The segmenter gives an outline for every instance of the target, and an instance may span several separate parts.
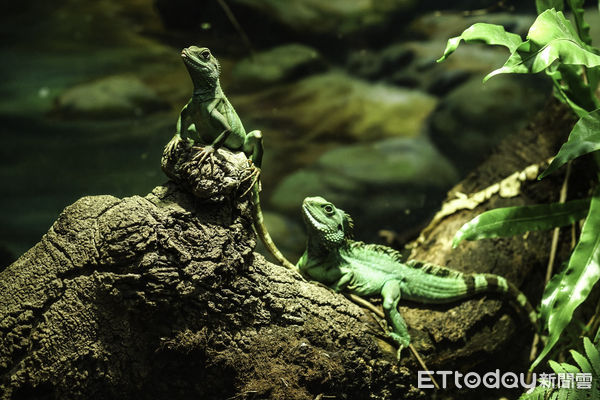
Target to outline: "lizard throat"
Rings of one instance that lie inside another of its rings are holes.
[[[312,247],[331,249],[339,247],[343,242],[344,236],[343,232],[336,228],[332,228],[325,223],[320,222],[311,212],[307,206],[303,205],[302,208],[305,221],[308,228],[314,232],[309,233],[309,241],[312,242],[311,248]]]
[[[302,209],[305,220],[309,226],[321,232],[329,231],[330,229],[324,224],[320,222],[313,216],[308,207],[303,205]]]

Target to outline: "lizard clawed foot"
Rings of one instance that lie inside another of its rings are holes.
[[[388,336],[398,345],[398,349],[396,355],[397,361],[400,362],[401,358],[401,354],[402,350],[408,347],[409,347],[410,342],[411,341],[406,339],[394,332],[388,332]]]
[[[199,150],[197,154],[192,157],[192,161],[197,161],[201,165],[208,157],[211,167],[211,175],[213,174],[214,168],[214,155],[215,149],[212,145],[208,145],[204,147],[191,147],[195,150]]]
[[[171,157],[177,148],[179,144],[182,140],[180,136],[177,134],[173,136],[173,137],[167,144],[165,147],[163,154],[167,156],[167,157]]]

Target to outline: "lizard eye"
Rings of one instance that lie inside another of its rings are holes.
[[[210,53],[207,49],[200,54],[204,57],[204,59],[208,60],[210,57]]]
[[[333,211],[333,207],[330,205],[326,205],[323,207],[326,212],[328,213],[332,213]]]

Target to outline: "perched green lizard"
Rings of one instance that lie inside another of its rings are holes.
[[[370,244],[352,240],[353,221],[349,215],[321,197],[309,197],[304,200],[302,207],[303,215],[308,235],[307,248],[296,265],[302,274],[326,285],[338,292],[342,291],[364,297],[380,295],[383,300],[384,313],[391,330],[388,334],[393,341],[398,344],[398,359],[402,349],[409,345],[410,339],[406,324],[397,308],[401,298],[422,303],[447,303],[466,298],[478,293],[499,293],[505,295],[523,310],[533,325],[537,327],[537,316],[527,299],[516,287],[501,276],[490,274],[468,274],[431,264],[415,261],[402,262],[400,253],[386,246]]]
[[[194,158],[200,158],[200,164],[208,157],[212,157],[215,150],[221,147],[234,151],[243,151],[249,158],[256,169],[256,180],[252,186],[253,218],[256,231],[267,248],[280,263],[289,268],[296,269],[278,250],[270,236],[264,224],[259,195],[259,176],[263,153],[262,133],[258,130],[246,133],[242,123],[235,110],[222,91],[219,78],[220,74],[220,65],[209,49],[192,46],[182,50],[181,56],[193,83],[194,88],[192,96],[188,103],[182,109],[178,120],[175,134],[167,145],[165,150],[166,154],[172,154],[177,146],[183,141],[189,146],[200,143],[204,147],[199,147],[200,151]]]

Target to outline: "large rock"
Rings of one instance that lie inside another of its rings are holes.
[[[233,84],[245,90],[250,90],[268,87],[277,84],[285,83],[291,80],[296,80],[309,74],[317,72],[327,67],[319,52],[312,48],[301,44],[287,44],[264,51],[242,60],[234,66],[232,73]]]
[[[508,31],[525,35],[534,18],[530,15],[509,14],[504,13],[467,16],[457,13],[428,13],[418,18],[409,25],[408,32],[422,40],[405,40],[390,44],[378,50],[360,49],[352,50],[347,59],[347,68],[354,74],[369,80],[381,80],[401,86],[415,88],[440,96],[444,95],[464,82],[471,76],[485,74],[501,66],[507,59],[508,53],[505,48],[498,46],[487,46],[480,44],[462,44],[454,54],[442,63],[436,63],[443,53],[448,39],[457,35],[476,22],[485,22],[503,25]]]
[[[381,83],[373,83],[354,78],[339,70],[312,76],[288,85],[284,85],[251,94],[232,96],[232,101],[240,113],[249,115],[267,125],[284,126],[286,131],[297,138],[304,138],[308,136],[314,141],[329,139],[363,141],[397,136],[414,137],[423,130],[425,120],[436,104],[435,97],[413,90],[395,87]]]
[[[275,21],[291,30],[305,34],[327,35],[333,37],[339,37],[344,35],[362,32],[371,28],[379,28],[389,22],[392,15],[413,10],[417,2],[413,0],[390,0],[386,1],[370,0],[351,1],[343,0],[330,0],[326,2],[319,0],[235,0],[231,3],[245,6],[266,17]]]
[[[322,196],[354,215],[361,225],[361,238],[373,238],[379,229],[389,229],[398,230],[407,229],[423,220],[429,209],[443,197],[446,189],[456,182],[457,175],[453,167],[436,150],[426,139],[393,138],[373,143],[345,146],[326,152],[310,167],[302,169],[285,178],[275,190],[269,202],[277,210],[299,217],[301,201],[308,196]]]
[[[57,98],[54,112],[64,117],[73,118],[98,118],[102,119],[140,116],[161,110],[169,108],[169,104],[161,99],[150,87],[134,75],[114,75],[91,82],[78,85],[64,92]]]
[[[499,67],[506,61],[508,53],[502,48],[471,44],[460,46],[456,52],[442,63],[435,62],[443,53],[445,46],[445,39],[425,41],[409,41],[392,44],[378,51],[368,50],[356,50],[348,55],[347,68],[354,74],[369,80],[385,82],[399,86],[411,88],[436,95],[441,97],[462,84],[472,76],[485,74]]]
[[[372,33],[376,34],[393,27],[394,22],[405,19],[407,14],[413,12],[418,4],[417,0],[352,0],[331,0],[327,1],[315,0],[231,0],[227,3],[242,26],[256,37],[261,37],[261,42],[277,43],[277,39],[283,36],[300,36],[304,39],[310,38],[318,40],[323,38],[338,41],[344,37],[361,38]],[[192,0],[153,0],[164,21],[173,30],[181,30],[197,28],[206,20],[219,25],[219,33],[228,30],[235,32],[218,2],[200,2]]]
[[[411,22],[408,29],[411,32],[429,40],[441,41],[445,46],[447,39],[459,35],[467,28],[476,23],[487,23],[501,25],[508,31],[520,35],[524,37],[535,19],[535,15],[529,14],[520,14],[500,12],[501,13],[487,13],[472,15],[467,15],[457,12],[453,13],[449,12],[442,13],[436,12],[424,14]]]
[[[536,76],[516,76],[498,75],[482,84],[482,76],[476,76],[446,96],[432,115],[430,121],[430,133],[433,141],[444,155],[450,159],[463,174],[481,162],[504,137],[523,128],[547,100],[550,94],[550,85]]]

